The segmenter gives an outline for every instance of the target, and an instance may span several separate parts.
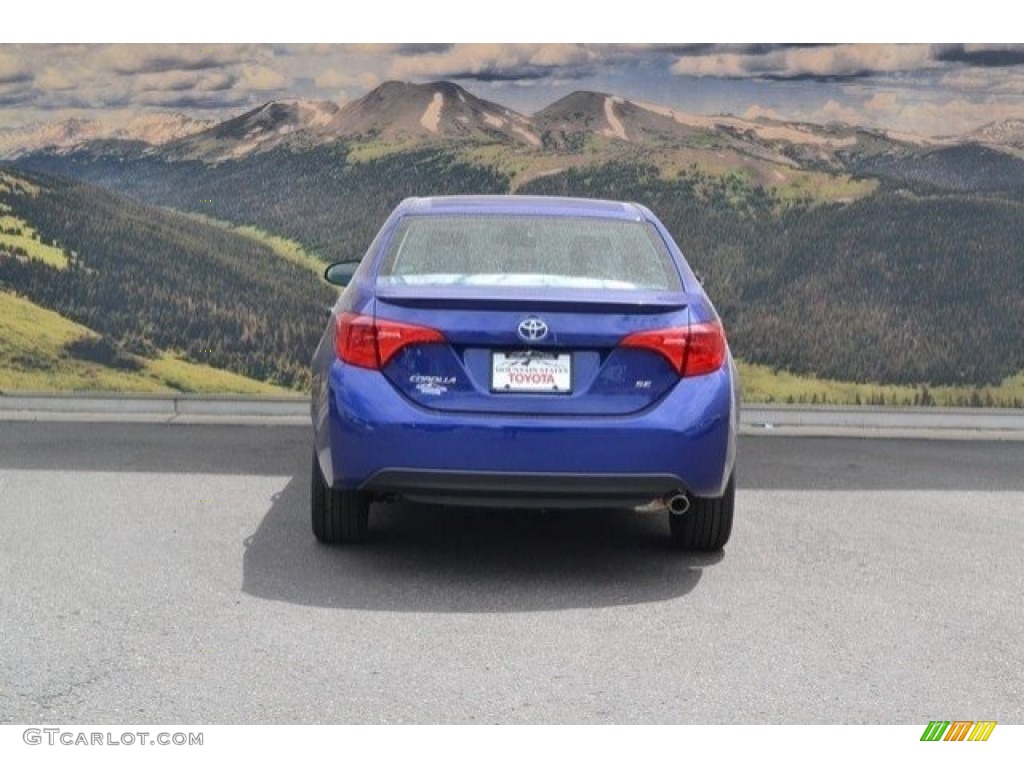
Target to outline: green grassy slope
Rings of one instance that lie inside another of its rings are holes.
[[[200,221],[250,239],[257,243],[269,247],[275,254],[288,261],[311,271],[318,276],[322,276],[329,262],[307,249],[298,241],[268,232],[255,226],[234,224],[199,213],[190,213],[186,215]]]
[[[797,374],[739,360],[738,365],[744,402],[751,403],[858,405],[909,406],[917,405],[957,407],[1024,407],[1024,373],[1008,376],[997,384],[982,386],[956,386],[898,385],[871,383],[859,383]]]
[[[93,357],[123,352],[155,360],[165,359],[165,375],[172,376],[169,359],[176,358],[202,366],[192,373],[176,365],[174,375],[182,388],[202,389],[206,386],[193,380],[197,371],[221,369],[252,379],[302,390],[309,384],[309,360],[324,328],[324,310],[336,295],[313,271],[297,251],[284,258],[279,252],[285,244],[248,232],[244,233],[143,204],[91,186],[67,180],[5,172],[6,186],[0,189],[0,200],[7,216],[19,219],[72,258],[62,270],[37,258],[25,258],[0,242],[0,286],[101,334],[108,351],[92,350]]]
[[[249,379],[234,373],[187,361],[161,351],[154,359],[129,354],[124,356],[119,367],[75,356],[71,349],[79,340],[100,340],[100,335],[85,326],[75,323],[10,292],[0,290],[0,391],[95,391],[225,393],[278,395],[295,394],[292,390]]]

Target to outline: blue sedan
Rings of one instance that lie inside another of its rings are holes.
[[[719,550],[730,537],[734,507],[738,380],[723,328],[711,303],[666,228],[642,205],[610,201],[516,196],[465,196],[405,199],[390,215],[360,262],[332,264],[326,271],[327,281],[344,287],[313,359],[312,531],[327,544],[358,542],[366,538],[371,502],[397,498],[453,505],[557,508],[610,506],[665,510],[672,539],[681,549]]]

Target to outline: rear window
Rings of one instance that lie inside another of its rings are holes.
[[[485,215],[404,216],[391,240],[377,279],[384,284],[515,286],[629,290],[678,290],[681,286],[678,273],[665,246],[654,227],[648,222],[580,217]]]

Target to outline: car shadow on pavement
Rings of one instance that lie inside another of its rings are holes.
[[[399,503],[373,505],[368,542],[355,546],[324,546],[315,541],[309,523],[309,480],[304,474],[294,476],[277,496],[255,532],[245,542],[242,591],[252,596],[306,605],[355,610],[427,612],[507,612],[561,610],[647,603],[673,599],[690,593],[700,581],[703,568],[722,560],[723,554],[696,554],[676,552],[671,546],[664,514],[643,515],[627,510],[577,510],[540,511],[450,508]]]

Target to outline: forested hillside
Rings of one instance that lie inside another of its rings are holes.
[[[913,195],[892,189],[849,204],[779,206],[761,190],[720,184],[717,188],[690,178],[666,182],[655,169],[614,165],[544,177],[524,187],[523,192],[590,196],[596,193],[640,201],[659,213],[706,284],[730,330],[733,349],[744,359],[795,372],[855,381],[976,385],[994,383],[1024,369],[1024,329],[1017,320],[1024,312],[1024,205],[998,198],[953,194]]]
[[[26,164],[49,173],[68,174],[152,204],[201,213],[237,223],[248,224],[297,240],[327,261],[361,258],[373,235],[396,204],[405,197],[438,194],[479,193],[503,193],[509,191],[509,179],[495,170],[466,162],[455,152],[437,147],[393,154],[365,162],[349,162],[347,145],[334,145],[299,153],[281,149],[215,165],[194,161],[169,162],[146,157],[129,163],[89,153],[33,158]]]
[[[1024,159],[978,145],[967,144],[904,155],[888,152],[846,158],[848,165],[857,172],[910,182],[921,182],[945,189],[960,191],[1020,193],[1024,177]]]
[[[301,388],[308,383],[309,358],[322,332],[326,309],[336,294],[307,269],[280,258],[271,249],[247,238],[167,210],[161,210],[79,182],[3,171],[7,182],[0,189],[0,202],[9,219],[30,222],[39,241],[59,249],[67,261],[64,269],[0,246],[0,288],[12,290],[104,335],[95,353],[115,358],[120,351],[153,358],[161,351],[175,351],[192,360],[259,379]]]
[[[890,181],[873,195],[836,204],[781,196],[738,173],[712,174],[693,167],[671,176],[639,155],[635,158],[591,163],[547,173],[518,187],[520,193],[573,195],[634,200],[649,206],[667,224],[706,284],[726,322],[736,354],[746,360],[789,371],[858,382],[977,385],[993,384],[1024,369],[1024,331],[1017,321],[1024,308],[1024,209],[1012,190],[991,194],[952,191],[917,183],[913,189]],[[75,173],[148,201],[262,227],[295,238],[329,260],[360,257],[386,215],[399,200],[410,195],[508,192],[511,179],[494,166],[473,164],[451,146],[426,147],[359,162],[349,161],[345,144],[300,153],[278,150],[220,164],[142,160],[123,165],[91,156],[63,160]],[[240,353],[231,364],[258,371],[259,360],[246,362]],[[276,350],[282,365],[289,352]],[[241,331],[234,320],[229,333]]]

